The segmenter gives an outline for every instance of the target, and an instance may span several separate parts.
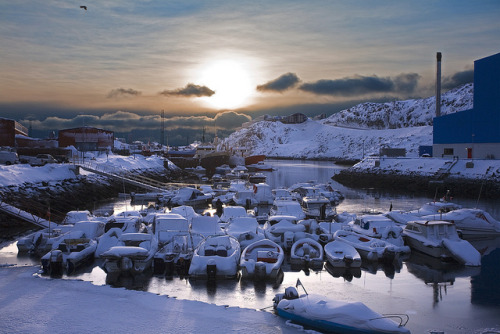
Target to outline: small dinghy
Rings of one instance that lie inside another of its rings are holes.
[[[290,264],[294,267],[305,267],[313,269],[321,269],[323,266],[323,248],[321,244],[314,240],[310,238],[303,238],[296,241],[292,246],[290,254]]]
[[[272,241],[267,239],[263,239],[254,242],[244,249],[241,255],[240,265],[242,273],[242,278],[248,278],[256,280],[276,279],[284,259],[284,251],[279,245]]]
[[[340,333],[383,333],[387,334],[394,333],[411,333],[405,326],[408,320],[408,315],[382,315],[372,310],[362,303],[358,302],[351,303],[330,299],[322,295],[316,295],[306,294],[299,296],[297,290],[293,287],[288,287],[283,294],[276,294],[273,300],[273,304],[275,311],[278,315],[295,323],[321,331]],[[396,318],[398,322],[391,320]],[[297,284],[301,284],[299,280]]]
[[[356,268],[361,266],[361,257],[356,249],[352,246],[346,243],[336,240],[335,240],[328,243],[324,248],[325,256],[328,262],[334,267],[356,267]]]

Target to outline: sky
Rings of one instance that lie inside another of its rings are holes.
[[[0,1],[0,116],[17,120],[40,136],[47,135],[50,131],[86,125],[105,128],[132,139],[159,138],[163,124],[168,141],[179,144],[201,138],[203,126],[210,134],[227,135],[244,122],[265,114],[284,115],[299,112],[312,116],[324,113],[328,115],[366,101],[376,102],[433,96],[435,87],[436,52],[442,52],[443,89],[448,89],[473,80],[473,61],[497,53],[500,40],[500,3],[493,1],[476,2],[456,0],[430,1],[276,1],[91,1],[78,2],[50,0],[44,1]]]

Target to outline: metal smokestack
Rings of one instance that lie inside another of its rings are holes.
[[[436,57],[437,61],[436,82],[436,117],[440,117],[441,115],[441,62],[442,56],[441,52],[437,52]]]

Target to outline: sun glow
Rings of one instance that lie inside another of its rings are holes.
[[[221,60],[209,64],[201,73],[200,83],[216,92],[212,96],[202,98],[206,103],[215,108],[220,109],[232,109],[244,106],[248,103],[250,98],[254,91],[248,71],[244,68],[243,64],[232,60]]]

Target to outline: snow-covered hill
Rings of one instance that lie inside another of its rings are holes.
[[[384,103],[364,103],[342,111],[320,121],[309,120],[301,124],[284,124],[278,121],[262,121],[253,123],[231,134],[224,142],[226,147],[246,147],[256,154],[264,154],[269,157],[285,157],[313,159],[318,158],[359,159],[365,156],[378,153],[381,147],[406,148],[408,156],[417,156],[419,145],[432,145],[432,121],[435,111],[435,97],[430,98]],[[469,109],[473,107],[473,84],[467,84],[443,94],[442,115]]]
[[[371,129],[389,129],[431,125],[435,112],[436,105],[434,96],[423,99],[390,102],[384,103],[363,103],[335,114],[324,120],[322,123],[332,125]],[[449,91],[442,95],[442,99],[441,114],[444,115],[473,108],[473,84],[467,84]]]

